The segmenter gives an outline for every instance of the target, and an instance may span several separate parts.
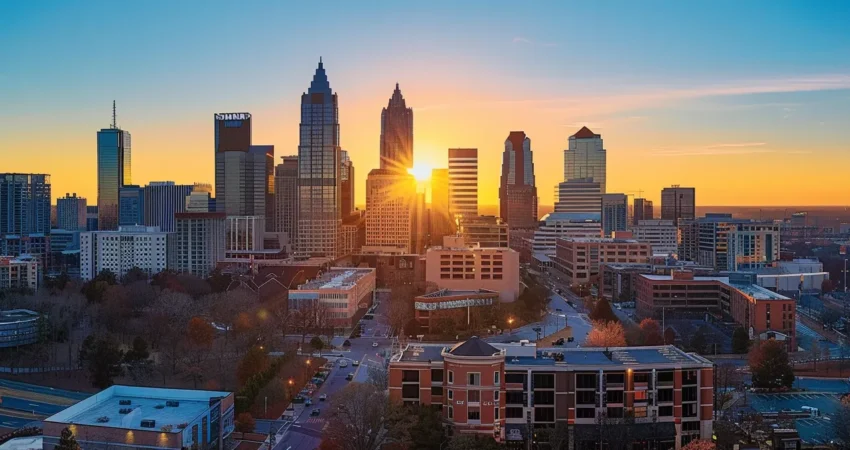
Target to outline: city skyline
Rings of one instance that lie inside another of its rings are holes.
[[[110,101],[118,101],[118,127],[133,132],[133,179],[140,186],[152,180],[172,180],[179,184],[214,181],[208,114],[220,111],[250,111],[256,123],[254,140],[274,144],[282,154],[294,154],[298,144],[299,94],[321,55],[340,95],[341,145],[359,168],[355,204],[365,205],[365,174],[379,165],[380,110],[395,82],[404,86],[405,99],[416,115],[415,165],[447,168],[447,148],[479,148],[482,173],[498,173],[505,133],[519,129],[534,137],[536,158],[553,163],[539,166],[536,173],[541,206],[553,206],[552,187],[562,181],[562,153],[569,137],[584,125],[604,136],[608,159],[608,192],[638,192],[659,205],[661,188],[675,184],[692,186],[700,191],[700,205],[843,205],[849,192],[839,170],[818,172],[818,183],[789,183],[793,178],[822,168],[825,163],[841,167],[850,163],[844,144],[850,137],[841,120],[850,112],[850,45],[840,26],[848,19],[847,8],[786,3],[765,15],[757,5],[738,5],[735,18],[722,13],[726,8],[671,4],[651,16],[659,28],[643,30],[650,13],[624,2],[600,6],[573,5],[568,11],[555,3],[530,5],[522,10],[473,2],[459,7],[444,3],[386,8],[345,5],[322,11],[342,32],[295,45],[307,25],[298,23],[286,30],[270,30],[284,13],[296,18],[314,14],[297,6],[254,5],[235,11],[212,7],[200,15],[192,5],[122,5],[135,24],[120,34],[118,22],[69,36],[72,18],[83,24],[102,19],[108,11],[90,4],[73,8],[56,3],[45,11],[23,4],[2,6],[0,37],[31,38],[26,48],[13,46],[0,50],[3,59],[18,62],[0,72],[4,103],[0,148],[9,172],[52,174],[54,200],[67,191],[97,199],[95,146],[91,136],[110,122]],[[481,178],[479,204],[498,205],[498,179]],[[222,42],[217,26],[233,15],[235,23],[227,35],[242,35],[242,44]],[[409,38],[380,46],[380,37],[409,29]],[[595,23],[602,23],[615,37],[588,35]],[[347,28],[352,17],[372,21],[360,30]],[[213,65],[224,50],[233,63],[224,69]],[[517,32],[513,23],[536,25],[533,32]],[[121,50],[111,61],[99,57],[104,51]],[[159,33],[152,37],[139,31],[156,24]],[[44,70],[46,63],[63,65],[63,71]],[[566,14],[541,14],[551,7]],[[438,15],[447,19],[432,28]],[[517,60],[505,67],[506,56]],[[722,17],[724,30],[714,26]],[[45,125],[52,133],[37,133]]]

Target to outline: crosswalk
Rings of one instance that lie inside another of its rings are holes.
[[[327,421],[323,418],[319,417],[310,417],[300,423],[305,424],[321,424],[326,422]]]

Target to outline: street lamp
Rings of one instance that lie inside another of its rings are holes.
[[[289,398],[290,402],[292,402],[294,398],[293,395],[294,382],[293,378],[290,377],[288,380]]]
[[[512,334],[512,326],[514,322],[514,318],[510,317],[509,319],[508,317],[509,331],[510,329],[509,334]]]
[[[304,379],[305,377],[305,383],[307,382],[308,378],[308,374],[309,368],[311,364],[311,360],[308,358],[306,361],[305,370],[305,374]]]

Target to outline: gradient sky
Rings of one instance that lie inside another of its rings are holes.
[[[381,107],[385,107],[397,81],[414,113],[416,164],[445,167],[448,147],[479,147],[481,203],[497,204],[498,173],[504,142],[511,130],[524,130],[531,139],[541,205],[551,204],[555,185],[563,179],[563,153],[568,137],[584,124],[603,136],[608,153],[608,190],[659,199],[661,187],[673,184],[695,186],[700,205],[848,205],[850,196],[850,1],[685,1],[523,2],[507,1],[350,2],[214,1],[64,1],[0,2],[0,171],[51,173],[54,198],[72,191],[96,201],[96,131],[110,124],[112,99],[118,100],[118,125],[132,133],[133,183],[172,179],[179,183],[214,182],[213,113],[251,111],[255,144],[275,144],[276,157],[297,153],[300,94],[306,90],[321,55],[332,87],[339,94],[342,147],[350,152],[357,171],[356,201],[364,204],[365,174],[378,164]]]

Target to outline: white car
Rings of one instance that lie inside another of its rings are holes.
[[[360,362],[356,360],[355,360],[353,361],[352,362],[352,366],[356,367],[360,365]]]
[[[327,394],[322,394],[319,396],[319,400],[321,401],[325,401],[327,398]]]
[[[376,342],[373,342],[372,345],[372,347],[377,347],[380,345]]]
[[[344,368],[348,366],[348,362],[345,360],[340,360],[339,367]]]

